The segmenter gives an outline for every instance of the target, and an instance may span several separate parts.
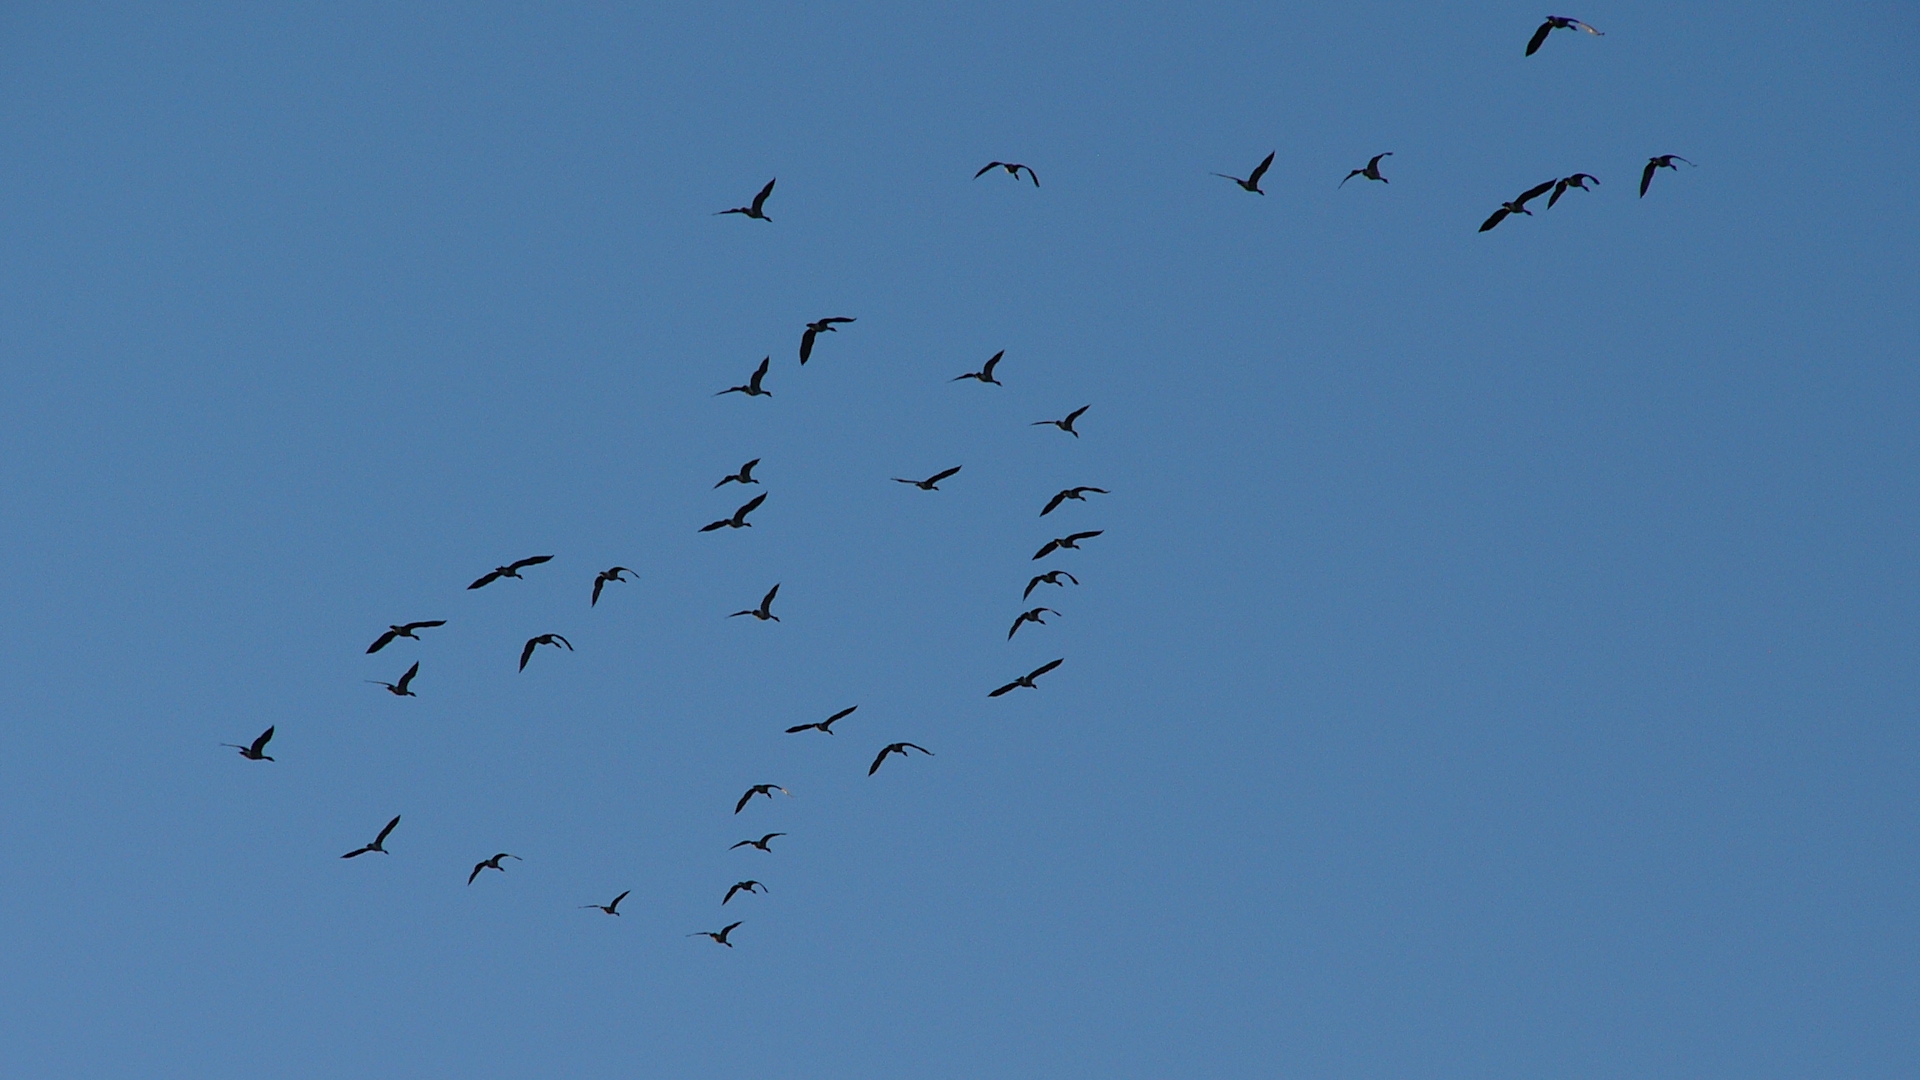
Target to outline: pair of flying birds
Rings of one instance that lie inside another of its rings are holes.
[[[1244,178],[1216,172],[1211,175],[1229,179],[1248,192],[1262,195],[1266,194],[1260,186],[1262,179],[1270,168],[1278,151],[1270,153]],[[1390,181],[1380,173],[1380,163],[1385,156],[1392,156],[1392,152],[1385,152],[1373,156],[1365,166],[1351,170],[1335,187],[1339,188],[1355,177],[1361,177],[1367,180],[1385,183]]]

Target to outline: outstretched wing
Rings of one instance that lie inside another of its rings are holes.
[[[1262,177],[1270,167],[1277,152],[1270,152],[1256,168],[1252,171],[1247,179],[1248,184],[1257,186]]]
[[[800,363],[804,365],[809,359],[817,333],[812,327],[808,327],[803,334],[799,352]]]
[[[935,756],[932,752],[916,744],[908,743],[901,743],[900,746],[918,751],[928,756]]]
[[[1585,23],[1577,19],[1569,18],[1565,20],[1571,27],[1579,29],[1595,36],[1604,36],[1604,32],[1598,30],[1590,25]]]
[[[351,859],[366,853],[371,849],[363,847],[340,856],[343,859]]]
[[[544,555],[522,559],[510,564],[509,569],[515,571],[528,567],[545,563],[552,560],[553,556],[549,555]]]
[[[982,369],[981,374],[985,376],[990,380],[993,376],[993,371],[1004,355],[1003,349],[992,356],[985,364]]]
[[[1505,206],[1496,211],[1479,227],[1478,232],[1488,231],[1495,227],[1511,213]]]
[[[740,813],[755,794],[755,790],[750,788],[746,793],[741,796],[736,806],[735,814]]]
[[[1026,678],[1030,681],[1036,679],[1060,666],[1063,662],[1065,658],[1059,658],[1045,664],[1031,672]]]
[[[1658,159],[1650,159],[1644,170],[1639,190],[1640,197],[1644,197],[1648,190],[1652,179],[1659,166]]]
[[[1023,600],[1029,597],[1031,593],[1037,586],[1041,582],[1046,579],[1046,575],[1042,574],[1031,579],[1023,594]]]
[[[1530,56],[1536,52],[1554,27],[1553,21],[1547,20],[1535,31],[1526,48],[1525,55]]]
[[[869,771],[870,776],[875,774],[889,754],[896,752],[897,745],[890,745],[882,749],[871,765]]]
[[[1031,561],[1041,559],[1056,550],[1061,546],[1058,540],[1050,540],[1033,556]]]
[[[398,631],[390,630],[381,635],[366,651],[369,654],[375,653],[381,650],[398,636]]]
[[[993,161],[982,167],[973,177],[977,179],[993,169],[1002,165],[1002,163],[997,161]]]
[[[523,671],[535,649],[538,643],[538,637],[527,640],[525,644],[519,662],[519,670]]]
[[[469,878],[468,885],[471,885],[481,871],[489,865],[487,861],[482,861],[474,866]]]
[[[1040,185],[1037,177],[1037,173],[1029,166],[1022,165],[1018,167],[1025,169],[1030,179],[1036,188]],[[1016,179],[1019,172],[1016,169]]]
[[[396,691],[403,696],[408,690],[409,684],[419,671],[420,665],[417,660],[403,675],[396,685]]]
[[[404,625],[402,629],[408,631],[445,625],[446,620],[431,620],[408,623]]]
[[[259,755],[269,741],[273,738],[275,731],[275,726],[270,726],[252,742],[248,753],[252,755]]]
[[[1067,537],[1068,540],[1076,543],[1081,540],[1096,537],[1104,532],[1104,529],[1084,532],[1074,533]]]
[[[1547,204],[1548,208],[1552,208],[1567,189],[1568,183],[1566,179],[1561,179],[1555,183]]]
[[[597,606],[597,601],[603,589],[604,585],[609,579],[606,574],[596,575],[592,591],[590,606]]]
[[[488,584],[502,576],[502,571],[497,569],[487,573],[470,584],[467,588],[470,590],[479,588]]]
[[[1060,505],[1069,497],[1068,492],[1062,491],[1051,498],[1042,510],[1040,516],[1047,516]]]
[[[378,846],[382,844],[389,835],[397,826],[401,819],[401,815],[397,815],[380,831],[373,846]]]
[[[605,909],[610,913],[614,913],[620,903],[629,894],[631,890],[627,890],[618,895]]]
[[[734,520],[740,520],[757,508],[764,502],[767,497],[766,493],[761,493],[736,510]]]
[[[774,188],[777,178],[769,181],[754,198],[751,205],[752,212],[757,215],[761,213],[765,202]]]
[[[770,605],[780,588],[780,584],[776,583],[763,598],[760,607],[764,610],[770,608]]]
[[[1558,180],[1550,180],[1530,188],[1516,199],[1514,203],[1515,207],[1524,207],[1526,202],[1547,192],[1555,186]]]
[[[768,371],[770,363],[770,356],[763,358],[762,362],[750,378],[749,386],[756,391],[760,389],[761,383]]]
[[[1090,405],[1084,405],[1068,414],[1063,422],[1069,427],[1083,414],[1090,409]]]
[[[1013,682],[1000,687],[990,692],[989,697],[997,697],[1005,694],[1018,687],[1020,682]]]
[[[927,484],[936,484],[941,481],[958,473],[962,468],[962,466],[956,466],[936,474],[928,479]]]
[[[1343,187],[1345,182],[1351,180],[1353,176],[1359,175],[1363,175],[1364,169],[1356,169],[1351,171],[1340,183],[1336,188]]]
[[[795,726],[785,729],[785,733],[796,733],[821,728],[821,725],[817,723],[810,723]]]

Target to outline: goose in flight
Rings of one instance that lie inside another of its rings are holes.
[[[1076,419],[1090,409],[1090,404],[1074,410],[1064,418],[1059,420],[1046,420],[1034,422],[1029,426],[1054,426],[1077,438],[1078,434],[1074,427]]]
[[[940,472],[923,480],[914,480],[902,478],[891,478],[896,482],[913,485],[924,491],[939,491],[937,484],[961,471],[962,466],[956,466]]]
[[[1027,674],[997,689],[990,692],[989,697],[997,697],[1005,694],[1017,688],[1037,688],[1034,680],[1060,666],[1065,658],[1060,658],[1047,663]]]
[[[890,754],[898,754],[904,758],[909,756],[907,752],[909,749],[918,751],[928,756],[934,756],[931,751],[910,742],[897,742],[888,745],[882,749],[874,760],[869,770],[870,776],[874,775]]]
[[[400,678],[396,684],[377,680],[365,680],[368,682],[385,687],[388,691],[396,696],[418,696],[409,689],[410,683],[418,673],[420,665],[417,660]]]
[[[745,518],[767,499],[766,493],[761,493],[736,509],[731,517],[718,520],[701,527],[700,532],[709,532],[724,528],[738,529],[752,526]]]
[[[1047,625],[1041,617],[1041,613],[1051,613],[1059,617],[1060,613],[1053,609],[1046,607],[1036,607],[1019,615],[1010,629],[1007,640],[1011,640],[1019,628],[1029,622],[1039,625]]]
[[[524,568],[545,563],[552,559],[551,554],[522,559],[505,566],[498,567],[479,578],[468,586],[469,590],[478,589],[500,578],[521,578],[519,571]]]
[[[240,744],[220,744],[221,746],[236,748],[241,756],[249,760],[258,761],[274,761],[274,758],[263,753],[264,748],[273,737],[275,732],[275,726],[270,726],[253,741],[250,745],[244,746]]]
[[[1531,56],[1538,50],[1552,31],[1558,29],[1578,29],[1594,36],[1604,36],[1603,32],[1575,18],[1556,16],[1548,16],[1530,39],[1525,51],[1525,56]]]
[[[512,857],[521,862],[520,857],[506,853],[498,853],[490,858],[477,863],[470,874],[468,885],[472,884],[482,870],[491,869],[504,872],[504,868],[501,864],[501,859]]]
[[[1089,486],[1076,486],[1059,492],[1050,499],[1041,512],[1039,516],[1047,516],[1067,500],[1085,501],[1084,497],[1085,493],[1096,493],[1105,494],[1109,492],[1105,489]]]
[[[350,859],[370,852],[387,853],[383,845],[385,840],[401,820],[400,816],[396,815],[379,833],[373,842],[353,851],[344,854],[341,858]]]
[[[804,332],[799,351],[800,363],[804,366],[811,354],[817,335],[823,332],[838,332],[834,324],[858,321],[849,317],[831,317],[808,323]]]
[[[753,847],[764,852],[770,853],[769,843],[773,838],[788,835],[782,832],[775,832],[766,834],[758,840],[743,840],[730,846],[729,850],[735,849],[745,846]]]
[[[974,179],[978,179],[996,167],[1002,169],[1017,180],[1024,169],[1035,187],[1039,186],[1037,175],[1031,168],[1023,164],[1009,162],[991,161],[976,172]]]
[[[783,787],[773,784],[758,784],[748,789],[740,798],[736,806],[735,814],[740,813],[752,798],[758,796],[764,796],[770,799],[773,791],[778,791],[791,797],[791,793]]]
[[[1256,166],[1247,178],[1243,179],[1231,176],[1227,174],[1213,173],[1213,175],[1232,180],[1246,191],[1258,194],[1266,194],[1259,186],[1261,179],[1273,162],[1276,152],[1270,152],[1260,164]]]
[[[1556,181],[1546,206],[1551,209],[1568,188],[1573,188],[1585,191],[1591,190],[1586,186],[1588,182],[1598,185],[1599,181],[1594,175],[1583,173],[1576,173],[1570,176]]]
[[[752,471],[763,459],[755,458],[742,465],[738,472],[725,477],[714,485],[715,490],[729,483],[738,483],[743,485],[752,484],[758,485],[760,482],[752,476]]]
[[[771,392],[763,389],[761,384],[768,371],[770,364],[770,356],[763,358],[762,362],[751,376],[748,384],[730,387],[713,395],[722,396],[728,393],[740,392],[750,397],[755,396],[771,396]]]
[[[1336,187],[1343,187],[1345,183],[1357,176],[1370,180],[1385,183],[1390,182],[1379,171],[1380,161],[1386,156],[1392,156],[1392,152],[1386,152],[1372,157],[1364,168],[1354,169]]]
[[[737,882],[728,889],[722,901],[724,907],[736,893],[744,891],[750,894],[756,894],[756,891],[765,893],[766,889],[763,883],[750,879],[745,881]]]
[[[983,383],[995,385],[1003,385],[993,375],[994,369],[1003,357],[1005,350],[1001,350],[988,359],[980,371],[966,373],[949,380],[958,381],[973,379]]]
[[[777,178],[767,181],[767,183],[752,200],[750,206],[734,208],[718,212],[713,216],[721,216],[731,214],[740,214],[752,219],[771,222],[771,218],[763,213],[763,209],[765,202],[774,188]]]
[[[573,647],[564,637],[556,633],[547,633],[528,639],[523,648],[519,663],[519,670],[523,671],[537,647],[541,645],[564,647],[569,651],[573,651]]]
[[[582,905],[581,909],[598,909],[608,915],[619,916],[617,908],[623,899],[630,894],[631,890],[627,890],[615,897],[609,904],[603,905],[596,904]]]
[[[1486,232],[1498,225],[1510,215],[1515,213],[1532,216],[1532,212],[1524,207],[1527,202],[1553,188],[1558,181],[1548,181],[1531,188],[1512,201],[1503,203],[1479,228],[1478,232]]]
[[[786,729],[786,733],[798,733],[810,730],[818,730],[832,736],[831,726],[838,721],[849,715],[857,709],[858,705],[841,710],[822,722],[797,725]]]
[[[1075,533],[1064,537],[1051,540],[1046,544],[1033,556],[1031,561],[1041,559],[1057,550],[1078,550],[1078,541],[1101,535],[1105,530],[1095,530]]]
[[[1023,600],[1029,597],[1031,593],[1039,584],[1044,583],[1064,587],[1059,579],[1064,576],[1076,586],[1080,583],[1069,573],[1063,570],[1055,569],[1032,578],[1023,593]]]
[[[749,615],[761,621],[780,621],[778,617],[773,615],[770,610],[770,606],[781,585],[777,583],[764,596],[758,608],[739,611],[731,614],[728,618]]]
[[[1678,155],[1666,154],[1650,158],[1644,169],[1640,187],[1640,197],[1644,199],[1656,170],[1663,168],[1671,169],[1677,172],[1677,167],[1674,162],[1683,162],[1694,168],[1694,163]]]
[[[376,653],[385,647],[398,637],[404,637],[418,640],[416,632],[419,629],[443,626],[447,620],[431,620],[408,623],[403,625],[390,625],[388,631],[382,634],[367,650],[368,654]]]
[[[732,944],[728,940],[728,935],[743,922],[737,921],[716,932],[697,932],[686,936],[692,937],[697,936],[705,936],[720,944],[731,948]]]
[[[623,578],[621,574],[632,574],[636,572],[621,566],[615,566],[596,575],[589,606],[597,606],[597,601],[605,584],[610,582],[623,583],[634,579],[628,578]]]

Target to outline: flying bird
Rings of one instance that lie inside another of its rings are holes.
[[[1392,156],[1392,152],[1386,152],[1372,157],[1364,168],[1352,170],[1336,187],[1343,187],[1346,182],[1357,176],[1370,180],[1385,183],[1390,182],[1379,171],[1380,160],[1386,156]]]
[[[568,651],[573,651],[573,647],[564,637],[556,633],[547,633],[528,639],[523,648],[519,664],[519,670],[523,671],[536,648],[541,645],[560,647],[564,646]]]
[[[1078,550],[1078,541],[1101,535],[1105,530],[1090,531],[1074,533],[1064,537],[1051,540],[1038,551],[1031,559],[1036,560],[1043,558],[1057,550]]]
[[[1000,168],[1018,180],[1021,170],[1025,170],[1035,187],[1039,186],[1037,175],[1031,168],[1023,164],[997,161],[992,161],[976,172],[974,179],[978,179],[996,167]]]
[[[1483,232],[1490,230],[1499,224],[1511,214],[1517,213],[1532,216],[1532,212],[1525,208],[1525,203],[1553,188],[1558,181],[1547,181],[1529,189],[1514,200],[1502,204],[1480,227],[1478,231]]]
[[[596,575],[589,606],[597,606],[597,601],[605,584],[611,582],[623,583],[634,579],[622,578],[622,574],[632,574],[636,572],[621,566],[615,566]]]
[[[764,214],[763,209],[765,202],[774,188],[777,178],[767,183],[753,199],[750,206],[734,208],[718,212],[713,216],[721,216],[729,214],[740,214],[752,219],[767,221],[772,221],[770,217]]]
[[[396,696],[417,696],[409,688],[410,683],[418,673],[420,665],[417,660],[400,678],[397,683],[389,683],[377,680],[365,680],[371,683],[385,687],[388,691]]]
[[[908,756],[908,749],[917,750],[927,756],[933,756],[932,752],[911,742],[897,742],[888,745],[882,749],[871,765],[869,771],[869,776],[874,775],[889,755],[898,754],[904,758]]]
[[[418,640],[415,630],[445,625],[446,620],[430,620],[409,623],[402,625],[390,625],[389,630],[381,635],[367,650],[368,654],[377,653],[398,637],[404,637]]]
[[[1031,592],[1041,583],[1064,587],[1059,579],[1064,576],[1076,586],[1080,583],[1069,573],[1063,570],[1056,569],[1032,578],[1023,593],[1023,600],[1030,596]]]
[[[1047,625],[1040,616],[1043,613],[1051,613],[1057,616],[1061,614],[1053,609],[1045,607],[1036,607],[1019,615],[1010,629],[1008,636],[1008,640],[1012,639],[1019,628],[1029,622],[1039,625]]]
[[[498,567],[476,580],[468,586],[469,590],[480,588],[500,578],[520,578],[519,569],[541,564],[551,560],[554,556],[544,555],[519,560],[509,565]]]
[[[767,356],[761,363],[752,375],[748,384],[730,387],[725,390],[718,392],[713,396],[722,396],[727,393],[739,392],[749,396],[771,396],[771,392],[763,389],[761,384],[768,371],[770,364],[770,356]]]
[[[817,335],[822,332],[838,332],[834,324],[855,322],[856,318],[842,317],[831,317],[808,323],[804,332],[799,351],[800,363],[804,366],[811,354]]]
[[[766,888],[763,883],[751,879],[746,881],[737,882],[728,889],[722,901],[723,906],[727,904],[736,893],[743,891],[754,894],[758,891],[765,892]]]
[[[581,909],[597,909],[608,915],[619,916],[618,906],[625,897],[630,894],[631,890],[627,890],[615,897],[609,904],[603,905],[596,904],[582,905]]]
[[[488,859],[482,861],[475,865],[470,875],[468,883],[470,886],[481,871],[489,868],[504,872],[504,868],[501,864],[502,859],[510,857],[520,861],[520,857],[506,853],[499,853]]]
[[[1569,187],[1585,191],[1591,190],[1585,185],[1589,182],[1599,184],[1598,179],[1590,174],[1576,173],[1568,177],[1563,178],[1555,182],[1552,193],[1547,204],[1548,208],[1552,208]]]
[[[1033,422],[1030,426],[1055,426],[1073,436],[1077,438],[1078,434],[1074,427],[1076,419],[1090,409],[1090,405],[1086,405],[1075,410],[1062,419]]]
[[[739,814],[754,796],[764,796],[770,799],[773,791],[778,791],[791,797],[791,793],[784,788],[774,784],[758,784],[748,789],[741,797],[736,806],[735,814]]]
[[[714,485],[715,490],[728,483],[751,484],[759,484],[760,482],[752,476],[752,471],[763,459],[755,458],[742,465],[738,472],[725,477]]]
[[[750,846],[766,852],[770,853],[769,843],[772,838],[788,835],[781,832],[773,832],[765,835],[758,840],[744,840],[730,846],[729,850],[745,846]]]
[[[1005,694],[1017,688],[1037,688],[1034,681],[1040,676],[1048,673],[1062,664],[1064,657],[1045,664],[1026,675],[1018,678],[1012,682],[990,692],[989,697],[997,697]]]
[[[1576,29],[1584,31],[1593,36],[1604,36],[1604,33],[1578,19],[1558,16],[1547,16],[1545,22],[1535,31],[1526,48],[1525,55],[1530,57],[1538,50],[1552,31],[1558,29]]]
[[[275,726],[270,726],[253,741],[250,745],[244,746],[240,744],[220,744],[221,746],[236,748],[241,756],[249,760],[260,761],[258,760],[274,761],[274,758],[263,753],[264,747],[272,739],[275,732]]]
[[[720,944],[732,948],[731,944],[727,939],[729,934],[743,922],[737,921],[716,932],[697,932],[685,936],[705,936]]]
[[[786,733],[797,733],[810,730],[818,730],[827,734],[832,735],[831,725],[857,710],[858,705],[841,710],[822,722],[798,725],[786,729]]]
[[[1041,512],[1040,516],[1047,516],[1067,500],[1085,501],[1084,496],[1087,492],[1105,494],[1109,492],[1105,489],[1089,486],[1076,486],[1059,492],[1051,498]]]
[[[914,480],[902,478],[892,478],[894,481],[912,485],[924,491],[937,491],[939,482],[961,471],[962,466],[956,466],[938,473],[924,480]]]
[[[773,615],[770,610],[771,604],[781,585],[776,583],[763,598],[758,608],[739,611],[731,614],[729,618],[744,615],[750,615],[761,621],[780,621],[778,617]]]
[[[1677,167],[1673,162],[1680,161],[1694,168],[1695,164],[1680,156],[1671,154],[1651,157],[1644,169],[1640,189],[1640,197],[1644,198],[1655,172],[1661,168],[1671,169],[1677,172]]]
[[[1213,173],[1213,175],[1232,180],[1246,191],[1264,195],[1259,185],[1261,179],[1273,162],[1276,153],[1269,153],[1247,178],[1243,179],[1231,176],[1227,174]]]
[[[993,375],[994,369],[1004,355],[1005,350],[1001,350],[988,359],[981,370],[977,372],[971,372],[955,377],[949,381],[960,381],[968,379],[973,379],[985,383],[996,385],[1002,385]]]
[[[724,528],[737,529],[747,527],[751,527],[751,523],[746,520],[746,516],[759,507],[767,498],[766,493],[761,493],[738,508],[730,518],[720,519],[702,527],[699,532],[709,532]]]
[[[341,856],[344,859],[350,859],[371,852],[388,853],[383,845],[385,840],[401,820],[400,816],[396,815],[379,833],[375,840],[371,843]]]

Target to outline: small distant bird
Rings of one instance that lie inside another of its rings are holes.
[[[1031,168],[1023,164],[1007,162],[992,161],[976,172],[974,179],[978,179],[996,167],[1001,168],[1017,180],[1021,171],[1025,170],[1035,187],[1039,186],[1037,175]]]
[[[541,645],[564,647],[569,651],[573,651],[573,647],[564,637],[556,633],[547,633],[528,639],[523,648],[519,664],[519,670],[523,671],[536,648]]]
[[[598,909],[608,915],[619,916],[617,908],[623,899],[630,894],[631,890],[627,890],[615,897],[609,904],[603,905],[594,904],[582,905],[582,909]]]
[[[1057,550],[1078,550],[1078,541],[1101,535],[1105,530],[1090,531],[1074,533],[1064,537],[1051,540],[1038,551],[1031,559],[1036,560],[1043,558]]]
[[[1076,419],[1090,409],[1090,405],[1086,405],[1075,410],[1062,419],[1033,422],[1030,426],[1054,426],[1077,438],[1078,434],[1074,427]]]
[[[898,754],[904,758],[908,756],[908,749],[916,750],[928,756],[934,756],[931,751],[910,742],[897,742],[888,745],[882,749],[871,765],[869,771],[869,776],[874,775],[889,755]]]
[[[1069,573],[1063,570],[1056,569],[1032,578],[1023,593],[1023,600],[1029,597],[1031,593],[1039,584],[1044,583],[1064,587],[1058,578],[1065,577],[1076,586],[1080,583]]]
[[[418,629],[435,627],[445,625],[446,620],[431,620],[408,623],[403,625],[390,625],[389,630],[381,635],[367,650],[368,654],[377,653],[398,637],[404,637],[418,640],[416,632]]]
[[[1559,180],[1555,182],[1552,193],[1549,197],[1548,208],[1552,208],[1558,200],[1570,187],[1584,191],[1592,190],[1585,185],[1589,182],[1599,184],[1598,179],[1590,174],[1576,173],[1571,176]]]
[[[418,673],[420,665],[417,661],[400,677],[398,683],[389,683],[377,680],[365,680],[371,683],[385,687],[388,691],[396,696],[418,696],[408,689],[412,680]]]
[[[745,881],[737,882],[727,890],[722,902],[723,906],[727,904],[736,893],[743,891],[753,894],[766,891],[764,884],[752,879]]]
[[[1246,191],[1264,195],[1259,185],[1261,179],[1273,162],[1276,152],[1268,154],[1247,178],[1243,179],[1231,176],[1227,174],[1213,173],[1213,175],[1232,180]]]
[[[962,466],[956,466],[938,473],[924,480],[915,480],[900,478],[892,478],[894,481],[912,485],[924,491],[937,491],[939,482],[961,471]]]
[[[475,865],[470,875],[468,883],[470,886],[481,871],[489,868],[504,872],[504,868],[501,864],[501,860],[509,857],[514,858],[518,861],[523,861],[517,856],[506,853],[499,853],[488,859],[482,861]]]
[[[554,556],[544,555],[519,560],[509,565],[498,567],[476,580],[468,586],[469,590],[480,588],[500,578],[520,578],[519,569],[541,564],[551,560]]]
[[[714,485],[715,490],[729,483],[750,484],[759,484],[760,482],[752,476],[752,470],[759,464],[762,459],[756,458],[747,462],[734,474],[728,475]]]
[[[761,621],[780,621],[778,617],[773,615],[770,610],[771,604],[781,585],[776,583],[763,598],[758,608],[739,611],[731,614],[728,618],[749,615]]]
[[[1060,658],[1045,664],[1026,675],[1018,678],[1012,682],[990,692],[989,697],[997,697],[1005,694],[1017,688],[1037,688],[1034,680],[1060,666],[1065,658]]]
[[[1008,640],[1012,639],[1019,628],[1029,622],[1039,625],[1047,625],[1041,617],[1041,613],[1049,613],[1057,615],[1061,614],[1053,609],[1045,607],[1036,607],[1019,615],[1010,629],[1008,636]]]
[[[767,356],[761,363],[752,375],[748,384],[730,387],[725,390],[718,392],[713,396],[722,396],[727,393],[739,392],[749,396],[771,396],[771,392],[763,389],[761,384],[769,369],[771,356]]]
[[[1661,168],[1671,169],[1677,172],[1677,166],[1673,163],[1677,161],[1688,164],[1691,168],[1696,165],[1681,156],[1670,154],[1651,157],[1644,169],[1640,189],[1640,197],[1644,198],[1655,172]]]
[[[834,723],[856,711],[858,705],[839,711],[822,722],[798,725],[786,729],[786,733],[797,733],[810,730],[818,730],[827,734],[832,735],[831,727]]]
[[[1502,204],[1480,227],[1478,231],[1483,232],[1490,230],[1499,224],[1511,214],[1517,213],[1532,216],[1532,212],[1525,208],[1525,203],[1553,188],[1558,181],[1548,181],[1531,188],[1514,200]]]
[[[831,317],[808,323],[804,332],[799,351],[800,363],[804,366],[811,354],[817,335],[823,332],[838,332],[834,324],[858,321],[849,317]]]
[[[383,845],[385,840],[401,820],[400,816],[396,815],[379,833],[375,840],[371,843],[341,856],[344,859],[350,859],[371,852],[388,853]]]
[[[1106,489],[1088,486],[1077,486],[1072,488],[1062,490],[1051,498],[1041,512],[1040,516],[1046,516],[1060,506],[1066,500],[1085,501],[1084,496],[1087,492],[1104,494],[1109,493]]]
[[[738,528],[751,527],[751,523],[746,520],[746,516],[760,506],[768,496],[763,492],[736,509],[732,517],[718,520],[701,527],[700,532],[709,532],[724,528]]]
[[[729,850],[736,849],[743,846],[750,846],[766,852],[770,853],[769,843],[772,838],[788,835],[781,832],[773,832],[765,835],[758,840],[744,840],[730,846]]]
[[[740,813],[752,798],[758,796],[764,796],[770,799],[773,791],[778,791],[791,797],[791,793],[784,788],[774,784],[758,784],[748,789],[740,798],[736,806],[735,814]]]
[[[275,731],[275,726],[270,726],[253,741],[250,745],[244,746],[240,744],[220,744],[221,746],[236,748],[241,756],[249,760],[260,761],[258,760],[274,761],[274,758],[263,753],[264,747],[273,738]]]
[[[981,370],[977,372],[971,372],[955,377],[949,381],[960,381],[968,379],[973,379],[985,383],[996,385],[1002,385],[993,375],[994,369],[1004,355],[1005,350],[1001,350],[988,359]]]
[[[1352,170],[1336,187],[1343,187],[1346,182],[1357,176],[1370,180],[1385,183],[1390,182],[1379,171],[1380,161],[1386,156],[1392,156],[1392,152],[1386,152],[1372,157],[1364,168]]]
[[[767,183],[753,199],[750,206],[734,208],[718,212],[713,216],[721,216],[729,214],[740,214],[752,219],[767,221],[772,221],[770,217],[764,214],[763,209],[765,202],[774,188],[777,178]]]
[[[731,944],[727,939],[729,934],[743,922],[737,921],[716,932],[697,932],[685,936],[705,936],[720,944],[732,948]]]
[[[632,574],[636,572],[621,566],[615,566],[596,575],[589,606],[597,606],[597,601],[605,584],[611,582],[623,583],[634,579],[620,577],[624,574]]]
[[[1594,36],[1604,36],[1604,33],[1578,19],[1568,17],[1548,16],[1541,26],[1535,31],[1526,48],[1525,55],[1530,57],[1538,50],[1552,31],[1556,29],[1576,29],[1584,31]]]

